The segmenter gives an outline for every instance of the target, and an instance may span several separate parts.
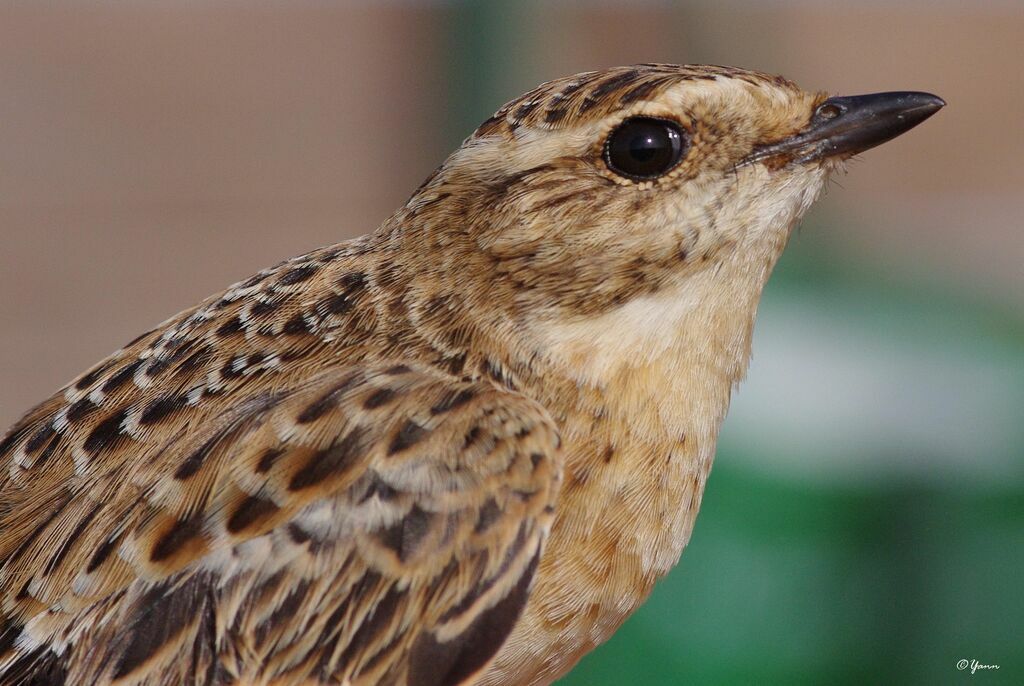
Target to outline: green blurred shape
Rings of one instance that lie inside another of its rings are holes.
[[[1001,672],[983,674],[989,683],[1013,683],[1024,665],[1024,646],[1020,634],[1024,613],[1024,594],[1020,594],[1019,570],[1024,568],[1024,497],[1016,488],[998,492],[962,492],[894,484],[882,490],[814,489],[756,476],[731,468],[729,454],[722,454],[711,477],[695,533],[679,567],[656,588],[650,599],[606,645],[586,657],[561,685],[639,684],[862,683],[939,684],[961,680],[954,663],[962,657],[1001,665]]]

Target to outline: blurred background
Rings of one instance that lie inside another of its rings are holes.
[[[853,3],[824,0],[665,2],[330,2],[326,0],[0,2],[0,422],[4,425],[123,342],[208,294],[288,256],[373,230],[472,129],[505,101],[549,78],[611,65],[651,61],[720,63],[782,73],[805,87],[845,94],[902,89],[932,90],[950,105],[909,135],[863,155],[818,204],[794,238],[764,297],[748,379],[735,398],[691,545],[649,602],[610,642],[585,659],[562,684],[959,683],[972,679],[955,662],[970,658],[1002,668],[972,677],[990,683],[1024,683],[1024,199],[1024,68],[1024,5],[1018,0],[962,2],[929,0]]]

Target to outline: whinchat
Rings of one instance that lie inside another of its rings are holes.
[[[802,90],[784,78],[734,68],[648,64],[586,73],[546,83],[507,104],[485,122],[374,233],[295,257],[220,292],[138,337],[26,414],[0,444],[0,684],[319,684],[427,686],[549,684],[611,635],[677,561],[690,536],[732,390],[747,370],[755,312],[763,287],[794,226],[845,159],[908,130],[944,106],[938,97],[913,91],[838,98]]]

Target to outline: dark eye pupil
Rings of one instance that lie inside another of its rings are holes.
[[[670,121],[646,117],[637,117],[626,120],[613,131],[606,142],[605,151],[606,162],[611,169],[622,176],[636,180],[655,178],[664,174],[677,165],[682,158],[685,146],[684,137],[678,125]]]

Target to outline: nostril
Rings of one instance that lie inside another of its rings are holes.
[[[836,104],[827,102],[817,108],[816,113],[816,117],[827,120],[833,119],[839,116],[843,113],[843,108]]]

